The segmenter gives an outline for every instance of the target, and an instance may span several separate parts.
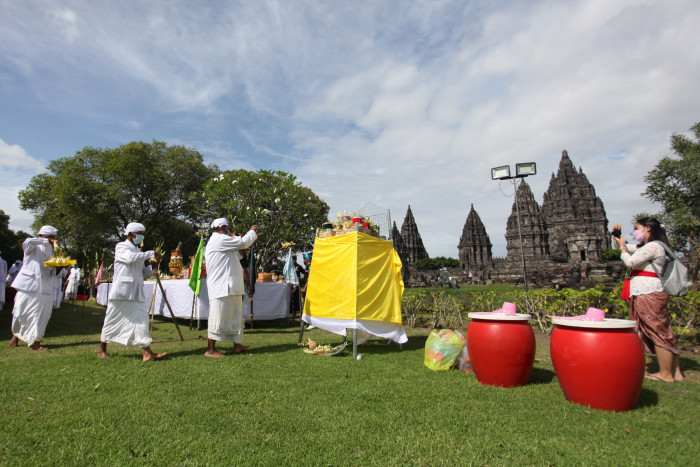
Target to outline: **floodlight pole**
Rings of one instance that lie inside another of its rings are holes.
[[[514,188],[514,194],[516,207],[517,225],[518,223],[519,239],[521,252],[521,256],[523,273],[525,290],[526,300],[529,304],[528,295],[528,284],[527,279],[526,264],[524,255],[524,251],[522,235],[520,216],[519,209],[519,205],[517,196],[517,192],[516,177],[512,177]]]
[[[501,180],[506,179],[510,179],[513,181],[517,223],[518,227],[520,248],[524,282],[526,303],[529,305],[527,274],[522,235],[521,223],[519,209],[519,204],[517,196],[517,189],[516,178],[525,178],[526,176],[536,174],[536,166],[534,162],[533,163],[521,164],[516,164],[516,175],[510,176],[510,166],[503,166],[492,169],[492,179],[497,179]],[[523,172],[520,171],[522,167]]]

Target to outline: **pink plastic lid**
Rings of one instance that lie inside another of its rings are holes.
[[[479,312],[472,313],[468,313],[468,317],[473,319],[488,320],[511,321],[521,321],[530,320],[532,315],[528,314],[522,314],[508,315],[504,313],[492,312],[481,313]]]
[[[552,317],[553,324],[557,325],[561,325],[569,327],[591,328],[602,329],[606,329],[637,328],[637,322],[633,320],[613,319],[605,319],[602,321],[587,321],[583,319],[569,319]]]

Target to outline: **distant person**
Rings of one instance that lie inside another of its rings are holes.
[[[36,237],[26,239],[23,243],[24,258],[22,266],[12,283],[12,287],[17,291],[14,303],[12,325],[13,336],[8,347],[17,347],[19,339],[23,341],[34,350],[47,350],[41,344],[47,324],[51,317],[54,292],[54,286],[57,268],[44,266],[44,262],[50,259],[53,254],[53,248],[57,246],[56,238],[57,229],[48,225],[41,227]]]
[[[240,353],[250,348],[242,344],[243,338],[243,307],[242,296],[244,292],[244,280],[243,269],[240,263],[238,250],[247,249],[257,238],[257,225],[253,225],[244,236],[230,236],[228,223],[225,218],[220,218],[213,221],[211,225],[213,233],[205,249],[204,255],[207,268],[207,284],[210,307],[208,322],[208,345],[204,356],[216,358],[226,357],[216,350],[216,342],[226,340],[234,342],[234,353]]]
[[[56,275],[54,285],[54,290],[53,309],[57,309],[61,307],[60,306],[63,296],[63,286],[65,279],[68,274],[68,270],[66,268],[62,268]]]
[[[679,352],[671,324],[671,318],[667,306],[669,295],[665,292],[661,281],[652,267],[652,262],[658,271],[663,271],[667,261],[665,248],[658,242],[668,243],[664,227],[656,218],[646,217],[635,222],[633,236],[639,245],[625,244],[620,224],[612,225],[613,230],[621,233],[612,237],[621,250],[621,259],[626,266],[632,270],[629,285],[629,316],[638,322],[637,331],[647,353],[656,353],[660,372],[646,375],[647,379],[669,382],[685,380],[680,368]]]
[[[81,278],[81,272],[76,263],[70,270],[68,277],[68,282],[66,287],[65,296],[65,300],[75,300],[77,296]]]
[[[5,294],[6,285],[7,279],[7,263],[2,257],[0,251],[0,310],[4,309],[4,304],[6,299]]]
[[[16,260],[15,262],[10,268],[7,274],[6,281],[7,279],[7,286],[11,286],[17,275],[22,267],[23,263],[21,260]]]
[[[144,309],[145,294],[143,285],[144,279],[152,274],[152,267],[144,264],[145,261],[154,262],[161,259],[161,253],[152,251],[141,252],[138,247],[144,240],[145,226],[139,223],[129,223],[125,230],[126,239],[116,245],[115,251],[113,283],[109,291],[108,304],[100,340],[99,358],[104,359],[109,358],[107,351],[107,343],[115,343],[127,346],[134,346],[142,348],[142,361],[161,360],[167,353],[154,353],[150,347],[152,340],[149,335],[149,325],[148,314]]]

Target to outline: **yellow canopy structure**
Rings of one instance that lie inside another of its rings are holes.
[[[304,315],[314,318],[341,320],[365,320],[396,324],[402,327],[401,301],[404,285],[401,275],[402,263],[391,242],[373,237],[359,232],[355,232],[337,236],[316,239],[313,252],[313,256],[304,308]]]

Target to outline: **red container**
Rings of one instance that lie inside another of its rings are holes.
[[[636,332],[636,322],[628,320],[607,319],[601,322],[558,320],[554,318],[555,327],[552,333],[550,344],[551,357],[558,380],[567,400],[579,404],[602,410],[621,412],[634,408],[641,393],[645,368],[644,351],[640,340]]]
[[[467,345],[471,363],[476,379],[483,384],[502,387],[513,387],[526,385],[532,371],[536,347],[534,333],[529,323],[530,315],[520,314],[513,316],[507,316],[501,313],[485,314],[471,314],[467,315],[472,318],[467,330]]]
[[[355,224],[361,224],[362,222],[362,221],[360,217],[356,217],[352,218],[352,223]]]

